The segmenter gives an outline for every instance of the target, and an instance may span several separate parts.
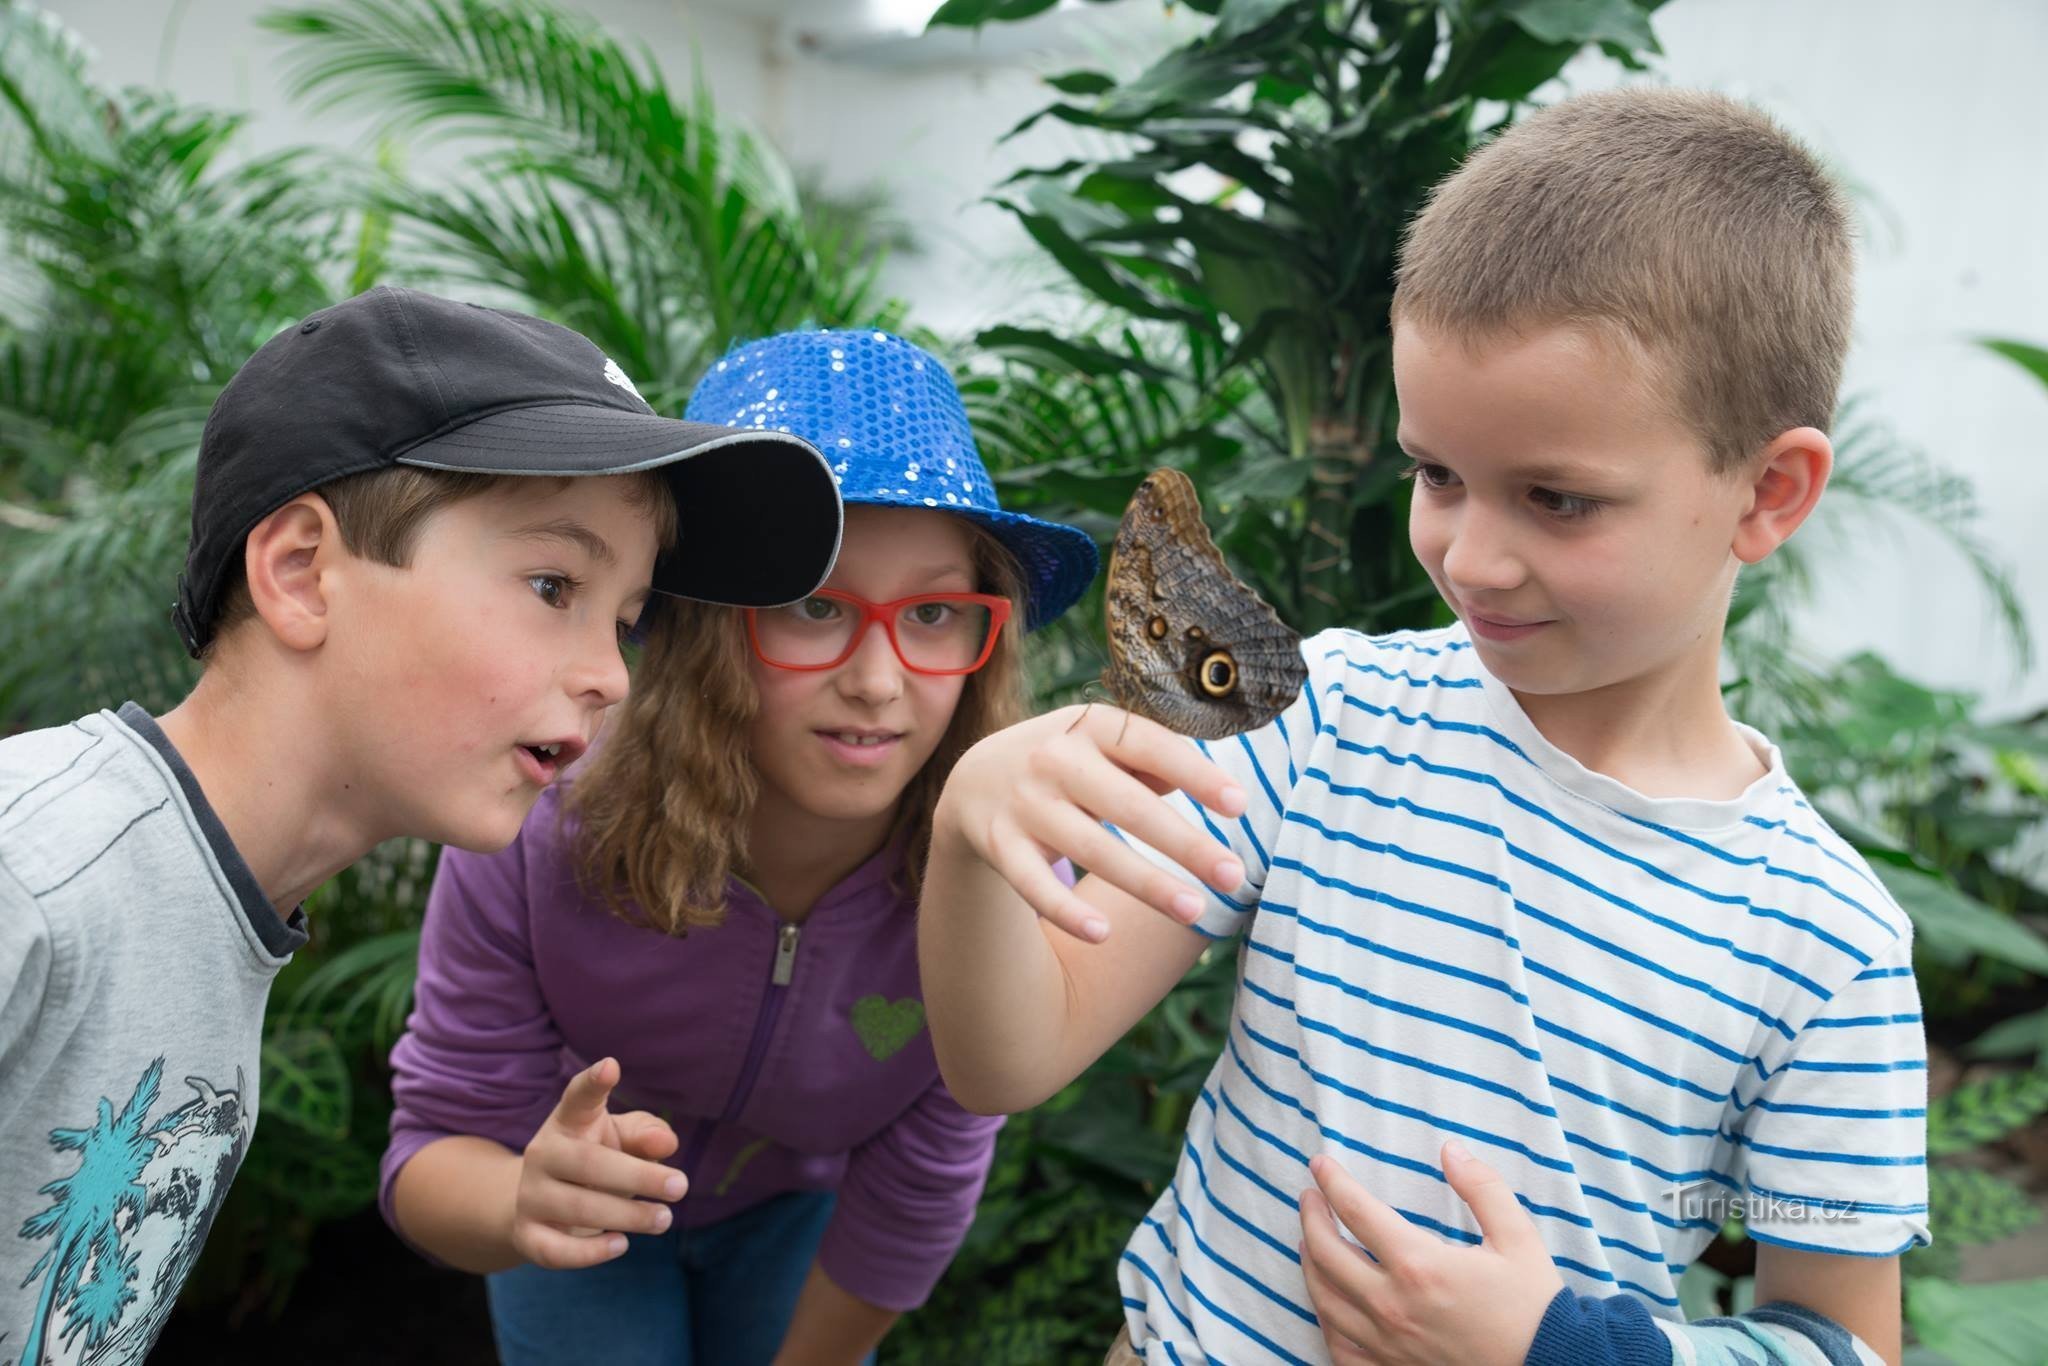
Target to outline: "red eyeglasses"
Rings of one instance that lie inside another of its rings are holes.
[[[930,675],[957,675],[975,672],[986,664],[1013,607],[1009,599],[994,595],[953,593],[916,595],[878,604],[838,590],[823,589],[784,608],[745,608],[749,636],[756,655],[772,667],[813,672],[837,667],[853,655],[870,624],[881,624],[902,664],[913,672]]]

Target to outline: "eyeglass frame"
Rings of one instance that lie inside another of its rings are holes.
[[[876,603],[840,590],[820,588],[797,602],[823,597],[858,609],[862,614],[841,654],[829,662],[814,664],[790,664],[770,658],[761,647],[757,624],[758,612],[783,609],[743,608],[750,644],[757,658],[769,667],[799,672],[817,672],[841,667],[860,647],[871,625],[881,624],[897,659],[908,671],[927,676],[962,676],[980,671],[992,657],[995,646],[1012,613],[1013,605],[1008,597],[979,593],[927,593]],[[985,607],[991,613],[988,634],[978,658],[966,667],[955,669],[933,669],[913,664],[906,656],[897,637],[893,618],[897,610],[927,602],[972,603]]]

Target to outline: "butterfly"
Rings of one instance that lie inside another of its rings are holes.
[[[1265,726],[1298,696],[1308,676],[1297,633],[1230,570],[1206,529],[1193,483],[1177,469],[1158,469],[1145,478],[1126,509],[1114,543],[1107,576],[1106,613],[1110,661],[1102,680],[1118,704],[1183,734],[1207,741]]]

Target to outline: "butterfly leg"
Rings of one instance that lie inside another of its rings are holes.
[[[1114,689],[1108,689],[1098,680],[1084,685],[1083,694],[1086,700],[1083,712],[1070,724],[1065,733],[1071,734],[1085,719],[1097,698],[1094,694],[1107,690],[1114,699]]]

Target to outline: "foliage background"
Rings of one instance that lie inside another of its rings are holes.
[[[469,0],[358,0],[277,10],[270,19],[300,100],[372,118],[377,153],[237,155],[243,120],[144,91],[100,89],[76,41],[45,14],[12,0],[0,9],[0,645],[0,723],[51,724],[121,695],[162,711],[191,679],[157,606],[175,580],[198,431],[214,391],[261,339],[328,299],[384,278],[506,301],[585,330],[668,411],[730,341],[804,323],[905,327],[952,358],[1006,503],[1108,532],[1136,480],[1158,463],[1192,472],[1227,555],[1297,624],[1424,625],[1442,611],[1405,551],[1403,490],[1382,455],[1393,421],[1384,317],[1395,234],[1429,185],[1585,51],[1635,69],[1658,55],[1650,3],[1183,0],[1215,23],[1147,69],[1063,72],[1042,117],[1097,131],[1102,153],[1020,173],[991,190],[1068,281],[1059,327],[1039,307],[972,337],[932,335],[876,284],[893,233],[874,208],[808,189],[770,146],[725,121],[700,80],[665,75],[646,51],[566,12]],[[2013,1176],[2012,1138],[2048,1109],[2048,948],[2040,858],[2048,727],[2041,716],[1983,719],[1968,696],[1920,687],[1872,656],[1823,667],[1794,648],[1789,610],[1811,586],[1811,563],[1791,555],[1745,581],[1729,651],[1732,705],[1782,739],[1795,772],[1915,916],[1931,1036],[1972,1066],[1930,1115],[1939,1245],[1909,1259],[1908,1309],[1925,1351],[1973,1362],[1986,1340],[2031,1361],[2048,1352],[2036,1285],[1960,1285],[1953,1246],[2017,1232],[2036,1210]],[[1233,962],[1215,952],[1128,1038],[1057,1099],[1007,1127],[979,1221],[935,1301],[890,1338],[889,1360],[1091,1361],[1114,1330],[1113,1261],[1172,1166],[1181,1129],[1226,1021]],[[314,897],[316,940],[280,981],[265,1048],[265,1128],[188,1295],[258,1316],[288,1304],[316,1228],[367,1207],[388,1108],[381,1057],[403,1022],[431,850],[403,842],[383,849]],[[1838,422],[1844,461],[1828,516],[1852,530],[1882,518],[1916,519],[1944,534],[1978,570],[1977,601],[2027,658],[2017,594],[1979,538],[1973,490],[1891,435],[1853,399]],[[1099,605],[1091,600],[1045,639],[1040,692],[1062,697],[1100,668]],[[1741,1304],[1747,1254],[1735,1228],[1687,1284],[1693,1304]],[[933,23],[971,26],[1029,17],[1040,0],[951,0]],[[2043,352],[2007,341],[2000,353],[2048,381]],[[408,173],[427,153],[458,161],[457,175]]]

